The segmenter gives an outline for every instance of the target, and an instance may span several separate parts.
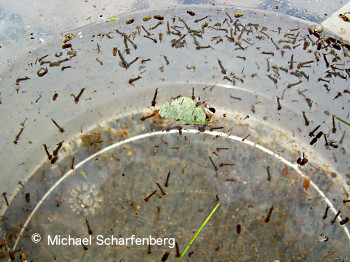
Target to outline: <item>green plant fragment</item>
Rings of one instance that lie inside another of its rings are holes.
[[[188,244],[186,248],[183,252],[179,258],[177,262],[180,262],[185,254],[186,254],[187,251],[199,234],[206,224],[210,219],[211,217],[219,206],[221,204],[219,203],[218,203],[206,219],[194,236],[191,240],[189,244]]]
[[[206,119],[206,114],[204,108],[200,106],[196,106],[195,102],[192,99],[188,97],[179,97],[170,103],[168,102],[163,103],[159,111],[159,115],[164,118],[175,119],[183,120],[184,121],[205,121]]]
[[[350,123],[349,123],[346,121],[336,116],[335,117],[336,119],[349,126],[350,126]]]

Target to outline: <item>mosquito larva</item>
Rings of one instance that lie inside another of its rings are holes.
[[[146,203],[155,193],[156,195],[157,190],[154,191],[148,196],[144,199]]]
[[[339,210],[333,219],[332,218],[331,224],[334,224],[338,216],[340,215],[341,211]]]
[[[215,171],[218,171],[218,169],[214,162],[210,156],[208,156],[213,167]]]
[[[265,223],[268,223],[270,221],[271,215],[274,209],[274,206],[272,206],[269,211],[269,212],[267,216],[264,220]]]

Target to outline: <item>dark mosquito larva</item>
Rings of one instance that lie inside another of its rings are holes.
[[[310,137],[314,136],[314,133],[318,130],[321,125],[318,125],[315,129],[310,132],[309,135]]]
[[[98,54],[101,54],[101,51],[100,46],[97,42],[97,50]]]
[[[310,143],[310,145],[312,145],[316,143],[319,138],[323,135],[323,132],[321,131],[316,135],[315,139],[314,137]]]
[[[334,100],[340,97],[341,95],[342,97],[342,93],[341,92],[337,92],[339,93],[332,99]]]
[[[263,51],[261,54],[269,55],[274,56],[274,52],[269,52]]]
[[[86,251],[88,250],[88,247],[83,243],[81,243],[83,247],[83,250]]]
[[[312,67],[308,65],[311,63],[313,63],[315,62],[311,60],[311,61],[302,62],[297,65],[298,70],[299,69],[303,67]]]
[[[100,63],[100,65],[103,65],[103,62],[101,61],[97,58],[96,57],[96,61]]]
[[[329,63],[327,59],[326,54],[323,54],[323,57],[326,64],[326,67],[329,67]]]
[[[147,35],[144,35],[144,37],[151,40],[155,43],[159,42],[154,38],[151,37]]]
[[[243,143],[245,140],[246,139],[251,135],[249,134],[243,138],[242,141]]]
[[[169,183],[170,174],[170,170],[167,175],[166,181],[164,185],[166,187],[168,187]]]
[[[125,22],[127,24],[132,24],[135,20],[134,19],[130,19]]]
[[[156,182],[156,184],[160,190],[162,194],[162,195],[166,195],[166,194],[158,182]]]
[[[61,66],[61,71],[64,71],[65,69],[72,68],[71,66],[63,66],[62,68]]]
[[[209,45],[205,46],[197,46],[196,49],[197,50],[210,48],[213,48]]]
[[[306,116],[305,112],[303,110],[302,113],[305,121],[305,125],[308,126],[309,126],[310,123]]]
[[[271,71],[270,70],[270,66],[269,59],[266,58],[267,66],[267,72]],[[270,77],[269,78],[272,80]]]
[[[197,23],[209,17],[207,16],[204,17],[199,19],[197,19],[193,22]]]
[[[347,131],[344,131],[341,138],[339,142],[339,144],[342,144],[343,143],[346,132]]]
[[[112,52],[113,56],[116,56],[118,52],[118,48],[117,47],[113,47]]]
[[[157,114],[153,113],[152,114],[145,116],[141,117],[140,119],[141,121],[145,121],[147,119],[152,117],[156,115]]]
[[[294,55],[291,55],[291,58],[289,63],[290,65],[289,69],[293,69],[293,65],[294,61],[293,62]]]
[[[308,159],[304,157],[304,153],[303,152],[303,156],[301,159],[300,156],[297,160],[297,164],[301,165],[302,166],[306,165],[308,163]]]
[[[327,218],[329,207],[327,204],[326,211],[325,209],[324,214],[322,218],[323,220]]]
[[[120,59],[121,60],[120,65],[122,67],[126,69],[128,69],[129,65],[128,64],[121,53],[119,49],[118,48],[117,52]]]
[[[336,129],[337,131],[335,123],[335,118],[333,114],[332,116],[332,122],[333,126],[332,129],[332,133],[336,133]]]
[[[15,255],[14,251],[10,250],[8,252],[9,257],[11,261],[15,261],[16,257],[15,259]]]
[[[333,148],[337,148],[340,146],[336,144],[335,145],[336,141],[331,141],[329,145],[333,147]]]
[[[165,56],[163,56],[166,62],[166,65],[169,65],[170,63],[167,57],[168,56],[163,55]]]
[[[40,62],[45,58],[49,55],[48,54],[43,56],[39,58],[38,57],[38,62]]]
[[[176,253],[176,257],[180,257],[181,255],[179,251],[179,247],[177,242],[175,242]]]
[[[74,170],[74,165],[75,157],[74,156],[72,157],[71,168],[70,166],[71,170]]]
[[[7,207],[9,207],[9,203],[7,197],[7,193],[5,192],[2,193],[3,196]]]
[[[226,72],[227,72],[225,68],[223,67],[222,62],[221,60],[217,58],[218,63],[220,67],[221,71],[222,74],[226,74]]]
[[[329,144],[327,139],[327,135],[325,134],[323,134],[325,141],[325,146],[328,147],[329,147]]]
[[[30,203],[30,193],[26,193],[25,197],[26,203]]]
[[[62,146],[64,141],[62,141],[58,143],[54,151],[53,152],[53,156],[57,156],[59,151],[60,150]]]
[[[46,153],[51,164],[54,164],[58,159],[58,153],[61,148],[64,141],[60,141],[62,142],[58,143],[52,155],[50,155],[45,144],[43,145]]]
[[[132,84],[134,84],[132,83],[142,78],[141,76],[137,76],[139,77],[129,79],[128,83],[131,85]]]
[[[68,43],[62,45],[62,49],[72,48],[72,44]]]
[[[349,221],[349,217],[346,217],[346,218],[340,221],[340,225],[344,225],[345,224]]]
[[[156,194],[157,190],[154,191],[148,196],[144,199],[146,202],[155,194]]]
[[[316,135],[317,140],[318,139],[323,135],[323,132],[321,131],[317,133],[319,134]]]
[[[82,88],[77,96],[76,96],[73,94],[70,95],[74,97],[74,101],[76,104],[80,101],[79,100],[85,89],[86,88]]]
[[[210,130],[211,131],[222,129],[225,127],[211,127]]]
[[[35,102],[38,103],[38,102],[42,97],[40,94],[39,96],[36,100]]]
[[[273,205],[270,209],[268,214],[264,221],[266,223],[268,223],[270,221],[271,215],[274,209],[274,207]]]
[[[60,205],[66,200],[64,199],[61,200],[57,202],[57,207],[58,207],[62,206]]]
[[[41,68],[37,71],[37,75],[40,77],[44,76],[48,71],[47,68]]]
[[[218,151],[223,150],[229,150],[229,148],[228,148],[219,147],[215,149]]]
[[[153,108],[156,104],[156,100],[158,91],[158,88],[156,88],[155,91],[152,102],[151,101],[151,105]]]
[[[192,16],[195,16],[196,15],[195,12],[191,11],[192,10],[187,10],[187,13]]]
[[[271,177],[270,170],[270,166],[268,166],[266,167],[267,173],[267,181],[271,181],[272,180]]]
[[[19,78],[18,77],[15,81],[15,85],[19,85],[19,82],[22,81],[29,80],[30,78],[26,76],[25,77]]]
[[[229,166],[233,166],[237,164],[234,163],[221,163],[220,162],[219,167]]]
[[[278,105],[277,110],[281,110],[282,108],[281,104],[280,103],[280,99],[281,98],[277,97],[277,103]]]
[[[333,224],[337,221],[336,220],[340,214],[342,212],[339,210],[331,222],[331,224]]]
[[[16,136],[14,142],[13,140],[13,144],[17,145],[18,143],[18,141],[24,129],[24,127],[22,127],[19,132]]]
[[[241,233],[241,226],[239,223],[236,227],[236,231],[238,235],[239,234]]]
[[[153,18],[159,20],[164,20],[164,16],[158,15],[154,15]]]
[[[162,262],[167,261],[168,258],[170,253],[169,252],[165,252],[161,259]]]
[[[300,84],[304,82],[301,80],[295,83],[289,84],[288,84],[287,88],[291,88],[292,87]]]
[[[149,28],[149,30],[153,30],[157,28],[159,25],[163,24],[163,21],[158,22],[155,26]]]
[[[145,31],[148,36],[152,34],[143,26],[140,27]]]
[[[212,165],[213,165],[215,171],[218,171],[218,169],[214,162],[210,156],[208,156]]]
[[[86,217],[85,219],[85,220],[87,227],[89,236],[90,235],[94,234],[93,233],[90,226],[88,221]]]
[[[49,152],[47,148],[46,144],[43,144],[43,146],[45,150],[46,154],[48,158],[48,160],[51,160],[52,158],[52,156]]]
[[[64,133],[65,129],[64,131],[64,128],[63,128],[57,124],[57,123],[52,117],[51,119],[54,124],[59,130],[60,133]]]
[[[313,102],[310,98],[306,97],[308,98],[305,98],[305,100],[311,110]]]

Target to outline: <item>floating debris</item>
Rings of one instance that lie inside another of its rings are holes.
[[[191,98],[187,97],[179,97],[170,103],[168,102],[163,103],[159,111],[159,115],[162,117],[172,119],[178,119],[186,121],[205,121],[206,119],[206,114],[204,108],[200,106],[196,106],[196,104]]]

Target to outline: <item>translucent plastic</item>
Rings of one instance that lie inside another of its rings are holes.
[[[6,213],[5,199],[2,204],[1,233],[11,237],[9,247],[18,248],[30,258],[39,258],[45,261],[54,255],[61,261],[73,256],[76,261],[117,258],[131,261],[137,258],[160,259],[165,252],[171,252],[169,262],[176,259],[176,248],[156,247],[149,253],[148,246],[136,247],[88,246],[88,250],[78,247],[47,246],[47,242],[31,243],[30,235],[38,232],[44,240],[49,235],[70,233],[75,236],[88,236],[85,219],[89,222],[95,234],[129,236],[133,234],[175,237],[181,252],[216,203],[222,203],[186,258],[197,261],[222,261],[239,256],[243,260],[298,260],[316,261],[338,258],[349,258],[349,232],[344,219],[350,215],[347,201],[349,188],[349,127],[335,117],[348,121],[348,45],[335,39],[312,24],[293,18],[255,10],[210,7],[147,12],[85,27],[71,33],[75,37],[64,45],[58,40],[46,45],[44,49],[33,51],[23,64],[14,64],[3,78],[1,118],[3,122],[0,165],[4,167],[0,191],[6,192],[10,207]],[[190,97],[205,107],[212,126],[178,124],[159,117],[156,110],[166,101],[170,102],[179,96]],[[57,149],[58,160],[52,165],[47,157],[54,156]],[[29,202],[25,197],[28,192],[32,196]],[[322,219],[328,206],[327,218]],[[339,209],[342,213],[334,219]]]

